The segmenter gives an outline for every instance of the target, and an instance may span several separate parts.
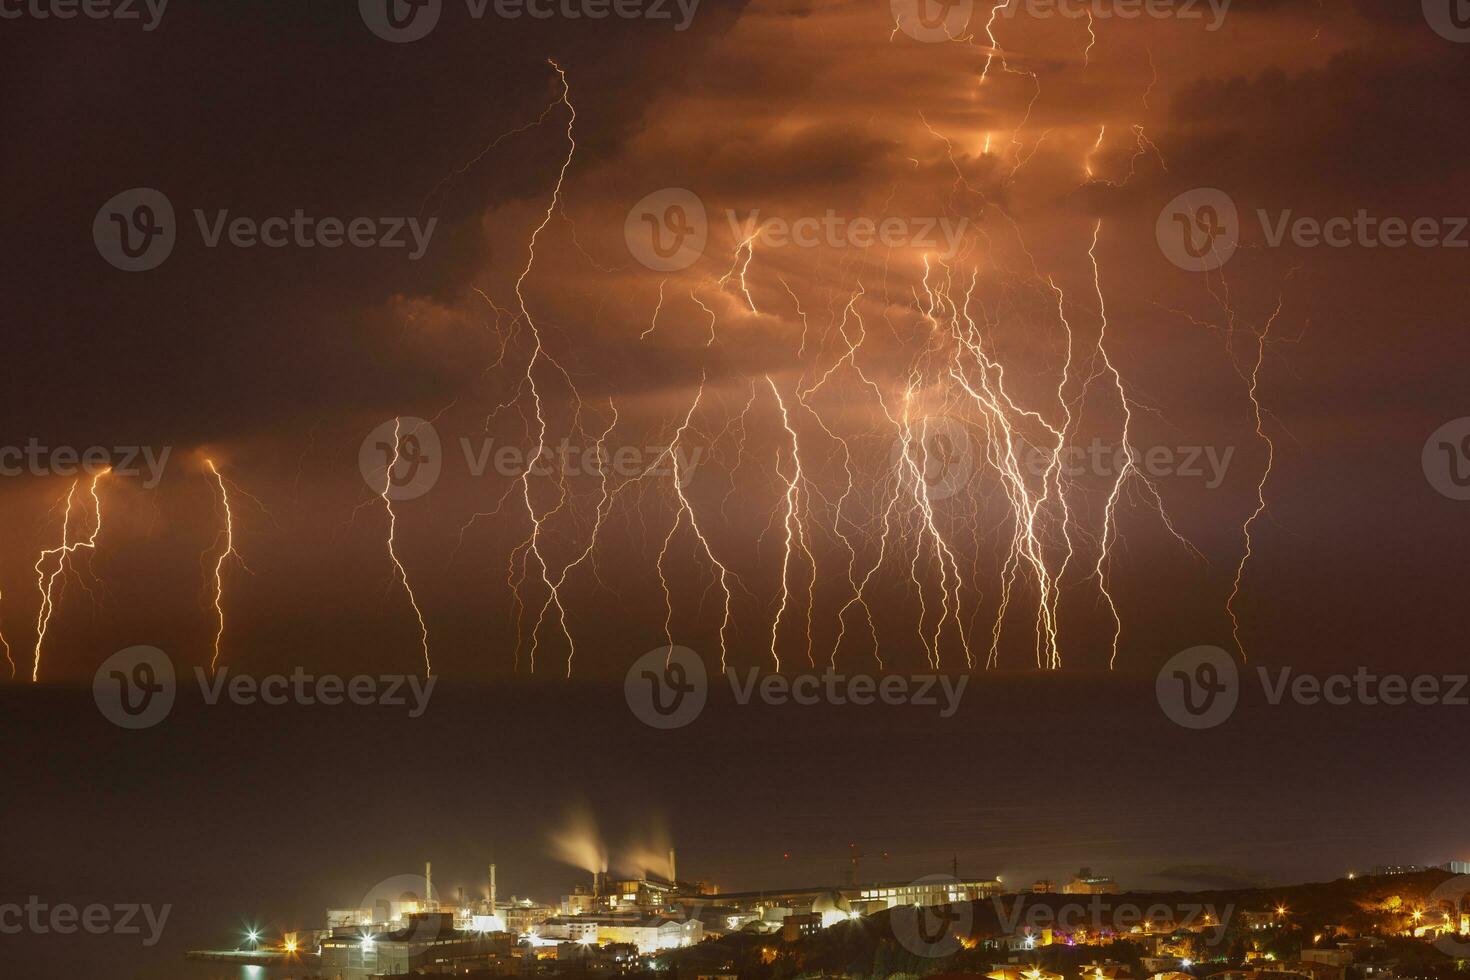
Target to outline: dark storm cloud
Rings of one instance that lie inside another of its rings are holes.
[[[1204,79],[1184,89],[1171,104],[1170,162],[1182,171],[1262,192],[1297,194],[1325,191],[1341,199],[1344,195],[1377,196],[1387,189],[1440,188],[1465,172],[1470,140],[1460,122],[1470,113],[1470,95],[1462,84],[1470,65],[1470,53],[1461,46],[1439,43],[1415,48],[1416,60],[1406,65],[1402,50],[1358,49],[1335,57],[1326,68],[1292,72],[1275,66],[1252,76]]]
[[[498,202],[545,195],[563,154],[565,113],[559,108],[538,128],[465,168],[496,135],[535,120],[560,89],[546,58],[559,57],[570,67],[584,121],[579,128],[579,168],[612,151],[639,120],[645,100],[730,24],[740,5],[706,2],[687,32],[645,21],[563,24],[470,19],[453,3],[433,35],[413,44],[389,44],[368,33],[353,3],[177,6],[152,34],[83,22],[6,22],[6,83],[0,177],[26,193],[7,195],[0,244],[7,259],[0,277],[13,324],[9,361],[30,376],[71,379],[65,389],[44,384],[5,387],[2,410],[22,432],[84,442],[104,427],[184,443],[270,429],[329,402],[444,392],[457,378],[402,365],[401,336],[375,327],[376,309],[397,295],[457,298],[477,271],[503,258],[487,252],[479,225],[481,212]],[[439,224],[421,262],[387,249],[204,249],[191,210],[240,216],[417,216],[428,199]],[[104,265],[91,243],[92,216],[111,195],[133,186],[157,187],[169,197],[181,221],[180,243],[165,266],[129,276]]]

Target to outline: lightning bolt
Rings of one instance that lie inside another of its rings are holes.
[[[89,487],[96,519],[86,540],[72,540],[71,523],[74,501],[80,478],[73,482],[64,500],[64,509],[61,544],[54,548],[43,550],[34,566],[41,600],[37,621],[32,678],[33,683],[38,681],[44,643],[57,598],[57,585],[67,568],[71,557],[77,550],[86,549],[95,551],[97,539],[102,527],[102,511],[98,487],[101,480],[112,471],[108,468],[95,473]],[[55,558],[55,567],[48,575],[46,571],[47,562]]]
[[[737,279],[741,290],[752,313],[759,313],[747,283],[747,273],[754,254],[754,243],[760,232],[758,228],[737,245],[734,261],[729,271],[717,283],[722,290],[731,279]],[[743,251],[745,256],[743,263],[739,257]]]
[[[1121,621],[1116,604],[1108,587],[1107,566],[1111,559],[1111,548],[1116,531],[1116,513],[1118,500],[1125,481],[1135,472],[1136,464],[1129,434],[1132,417],[1131,405],[1124,389],[1120,373],[1113,364],[1107,351],[1106,340],[1108,321],[1097,255],[1097,247],[1102,223],[1100,219],[1095,225],[1089,253],[1098,305],[1100,325],[1096,351],[1101,357],[1104,367],[1112,377],[1123,412],[1123,422],[1120,443],[1124,451],[1124,464],[1116,475],[1105,506],[1102,536],[1094,572],[1100,593],[1108,606],[1114,625],[1109,664],[1110,670],[1115,666],[1121,632]]]
[[[1235,603],[1239,595],[1247,563],[1252,556],[1253,542],[1251,531],[1252,525],[1267,509],[1265,489],[1274,464],[1275,444],[1265,430],[1262,406],[1258,396],[1260,373],[1271,328],[1281,313],[1283,303],[1279,302],[1260,332],[1256,334],[1256,355],[1250,374],[1248,394],[1253,409],[1256,436],[1265,444],[1267,456],[1256,490],[1257,505],[1242,527],[1243,547],[1226,607],[1232,623],[1232,635],[1243,661],[1248,659],[1240,636],[1240,624],[1235,609]]]
[[[1110,669],[1115,667],[1122,627],[1116,604],[1108,587],[1107,567],[1111,561],[1111,549],[1117,534],[1117,505],[1123,487],[1130,477],[1136,478],[1152,500],[1167,531],[1199,558],[1204,558],[1197,548],[1179,533],[1163,508],[1162,497],[1138,467],[1136,453],[1131,441],[1132,403],[1124,387],[1121,375],[1111,360],[1106,344],[1108,321],[1097,255],[1097,248],[1102,222],[1097,220],[1089,252],[1098,304],[1100,327],[1096,351],[1117,392],[1123,416],[1120,444],[1124,454],[1124,464],[1116,475],[1105,506],[1102,536],[1094,574],[1101,594],[1108,606],[1114,622],[1114,629],[1109,663]]]
[[[1092,163],[1095,156],[1101,149],[1106,133],[1106,125],[1101,125],[1099,131],[1097,138],[1093,146],[1087,155],[1084,162],[1084,169],[1086,177],[1090,182],[1094,177],[1094,172]]]
[[[426,677],[432,675],[432,665],[430,657],[429,636],[426,621],[410,582],[407,572],[396,551],[396,529],[397,519],[391,496],[393,472],[401,459],[401,419],[395,416],[393,454],[385,470],[383,489],[380,494],[388,517],[388,532],[386,538],[386,551],[395,570],[395,576],[402,584],[418,623]]]
[[[13,681],[17,671],[17,666],[12,656],[11,647],[3,632],[3,628],[0,628],[0,646],[3,646],[6,660],[10,668],[10,676]],[[3,592],[0,592],[0,602],[3,602]]]
[[[224,526],[217,536],[216,543],[222,538],[223,545],[215,561],[213,573],[214,592],[213,603],[216,613],[217,625],[210,668],[214,673],[221,654],[221,648],[225,627],[223,570],[225,562],[232,558],[244,565],[234,545],[234,529],[233,512],[226,482],[211,458],[204,461],[216,483],[225,520]]]
[[[537,241],[559,208],[566,174],[573,160],[577,146],[574,133],[576,110],[570,100],[570,88],[566,73],[556,61],[548,60],[560,79],[562,90],[560,101],[568,111],[565,133],[569,149],[560,167],[550,201],[543,218],[530,235],[527,263],[515,283],[514,290],[522,319],[531,336],[533,348],[525,370],[525,383],[530,396],[536,421],[536,449],[532,459],[540,459],[545,452],[548,426],[536,377],[537,366],[544,359],[560,370],[545,349],[542,335],[529,309],[523,287],[535,266]],[[551,580],[549,565],[540,548],[545,519],[566,503],[567,491],[563,475],[560,479],[561,500],[555,509],[539,512],[531,494],[531,466],[526,466],[520,478],[522,500],[532,527],[529,538],[522,548],[526,560],[534,559],[551,602],[556,608],[563,635],[568,645],[568,675],[575,655],[575,642],[566,624],[566,611],[558,584]],[[532,636],[531,668],[534,672],[538,633]]]
[[[792,468],[790,477],[781,476],[778,453],[777,472],[785,483],[783,524],[785,540],[781,569],[779,605],[772,624],[770,650],[776,671],[780,671],[780,659],[777,650],[780,626],[790,600],[789,571],[794,552],[799,548],[804,554],[811,569],[811,583],[815,583],[817,565],[811,551],[802,514],[803,485],[804,479],[798,435],[792,425],[786,405],[773,379],[766,375],[766,380],[772,392],[781,416],[783,427],[791,443]],[[811,591],[809,587],[807,624],[808,658],[813,667],[811,623]]]
[[[713,548],[700,526],[694,509],[685,491],[685,478],[681,465],[679,449],[704,396],[706,377],[702,370],[699,389],[672,441],[655,462],[654,468],[666,459],[671,462],[673,487],[678,503],[675,521],[665,537],[656,562],[657,573],[664,593],[666,610],[664,630],[669,650],[673,648],[672,622],[674,613],[671,591],[665,571],[665,564],[670,545],[686,520],[707,559],[717,570],[719,586],[723,595],[723,614],[719,631],[721,670],[725,671],[728,661],[728,631],[732,621],[733,593],[731,587],[734,577],[726,565],[715,556]]]

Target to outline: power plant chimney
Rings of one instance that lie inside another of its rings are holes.
[[[490,908],[490,915],[496,915],[498,912],[496,901],[496,865],[492,862],[489,866],[489,886]]]
[[[675,849],[671,847],[669,850],[669,873],[671,883],[677,883],[677,879],[675,857]]]
[[[425,868],[425,877],[426,879],[423,911],[437,911],[437,907],[431,909],[430,907],[432,900],[432,867],[431,862],[426,861]]]

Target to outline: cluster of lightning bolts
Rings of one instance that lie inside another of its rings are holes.
[[[60,512],[60,541],[55,546],[42,549],[34,565],[38,602],[30,676],[32,682],[40,682],[47,637],[69,581],[74,581],[95,601],[97,595],[89,583],[90,570],[79,567],[80,557],[96,554],[103,528],[103,481],[114,477],[110,468],[103,468],[89,478],[76,477],[54,507]],[[210,659],[211,670],[216,668],[221,657],[226,624],[226,570],[233,565],[249,570],[235,545],[235,517],[228,482],[212,459],[203,460],[218,495],[222,521],[213,547],[206,549],[200,560],[214,554],[207,592],[216,623]],[[0,646],[14,680],[19,670],[10,642],[0,632]]]
[[[754,412],[771,411],[780,426],[773,452],[777,502],[769,529],[781,549],[776,589],[766,609],[768,658],[776,669],[798,618],[808,664],[817,665],[818,538],[839,543],[846,593],[835,616],[835,639],[822,654],[832,665],[853,629],[865,627],[872,656],[883,664],[871,588],[887,567],[905,574],[919,605],[915,638],[933,667],[941,666],[946,651],[959,651],[966,667],[999,667],[1002,633],[1016,603],[1029,596],[1037,667],[1061,668],[1063,583],[1069,578],[1090,582],[1111,624],[1106,661],[1116,666],[1124,626],[1111,582],[1122,507],[1131,500],[1156,513],[1164,529],[1197,558],[1205,558],[1175,527],[1132,442],[1136,402],[1112,353],[1099,242],[1103,222],[1094,223],[1088,249],[1093,295],[1086,303],[1070,300],[1053,277],[1040,274],[1015,222],[1002,209],[1052,302],[1064,352],[1049,409],[1029,408],[1008,384],[985,313],[976,311],[979,270],[962,270],[963,258],[924,256],[922,283],[912,290],[910,309],[924,325],[918,354],[898,389],[875,378],[862,356],[868,336],[862,274],[818,345],[817,362],[792,385],[769,375],[745,379],[750,397],[713,433],[702,432],[697,420],[710,416],[707,363],[662,455],[644,473],[617,481],[598,468],[592,500],[582,503],[564,471],[533,478],[529,466],[493,509],[470,516],[460,535],[482,517],[504,516],[510,503],[524,514],[528,534],[511,552],[506,579],[515,607],[517,667],[525,650],[532,671],[549,634],[556,637],[569,676],[577,651],[564,590],[577,570],[601,583],[593,552],[618,497],[652,482],[669,488],[672,516],[653,562],[664,600],[663,640],[671,651],[675,643],[675,600],[669,565],[681,536],[688,535],[720,601],[718,641],[722,669],[730,660],[737,596],[755,599],[715,545],[710,529],[725,513],[700,513],[687,491],[681,451],[699,436],[712,451],[727,439],[735,444],[736,470],[752,456],[745,439]],[[494,412],[516,407],[528,419],[537,455],[548,445],[547,390],[554,384],[574,408],[569,430],[601,451],[619,420],[615,404],[595,412],[581,399],[571,374],[553,354],[528,303],[526,285],[536,269],[538,241],[564,208],[565,181],[576,152],[575,114],[567,72],[552,61],[559,92],[531,129],[557,108],[565,115],[565,150],[540,221],[532,229],[510,309],[480,294],[526,350],[508,398]],[[1009,514],[998,594],[990,606],[989,628],[978,628],[978,515],[936,493],[933,474],[951,465],[957,424],[961,443],[979,442],[974,461],[997,479]],[[1096,387],[1110,393],[1120,418],[1115,438],[1122,464],[1104,486],[1097,524],[1085,527],[1064,458],[1078,431],[1080,407]],[[866,524],[854,516],[861,491],[856,452],[816,397],[844,374],[870,395],[894,451],[878,481],[879,500]],[[718,343],[721,299],[736,298],[741,316],[762,317],[753,285],[759,229],[734,243],[731,265],[718,279],[696,280],[686,295],[705,319],[706,349]],[[1257,333],[1254,361],[1242,375],[1268,457],[1257,487],[1256,506],[1241,528],[1244,542],[1226,607],[1238,645],[1241,640],[1236,606],[1252,549],[1251,528],[1266,510],[1265,489],[1274,455],[1258,393],[1269,333],[1280,308]],[[992,9],[979,79],[983,85],[993,68],[1030,79],[1036,88],[1011,142],[1018,150],[1011,180],[1051,132],[1043,133],[1025,153],[1020,135],[1041,92],[1035,73],[1009,65],[993,31],[1001,2]],[[1140,160],[1151,155],[1167,171],[1161,151],[1135,124],[1128,172],[1117,180],[1100,177],[1093,165],[1109,134],[1102,125],[1080,168],[1084,184],[1126,185],[1136,177]],[[844,481],[836,493],[819,486],[806,457],[840,461]],[[553,523],[582,534],[579,547],[554,560],[546,544]],[[646,341],[669,319],[666,277],[638,341]],[[776,275],[801,325],[798,359],[808,352],[810,322],[796,291]],[[985,197],[966,180],[949,139],[924,122],[950,155],[957,189]],[[1080,309],[1096,323],[1095,337],[1079,352],[1072,321]],[[813,448],[802,436],[798,417],[821,430],[827,448]],[[1039,449],[1044,465],[1040,478],[1027,472],[1026,451]],[[1225,297],[1232,342],[1239,319]],[[504,340],[495,367],[506,364],[512,340]],[[1098,41],[1090,23],[1084,61]],[[835,359],[819,363],[834,337]],[[599,416],[604,424],[589,426],[583,416]]]
[[[1107,663],[1116,666],[1124,626],[1111,583],[1122,505],[1140,500],[1184,547],[1203,558],[1171,521],[1159,490],[1145,475],[1132,440],[1136,402],[1109,347],[1109,323],[1099,248],[1102,221],[1095,221],[1087,249],[1093,292],[1088,302],[1070,300],[1055,278],[1040,271],[1013,217],[997,206],[1031,264],[1031,277],[1049,300],[1063,356],[1047,406],[1029,408],[1007,377],[979,291],[979,267],[963,268],[973,243],[953,256],[924,256],[922,280],[908,291],[918,350],[899,384],[878,379],[863,357],[869,336],[862,271],[824,336],[811,343],[809,315],[786,279],[775,275],[801,325],[798,360],[815,351],[794,386],[770,375],[743,379],[748,397],[717,432],[705,433],[697,421],[707,409],[709,364],[700,367],[698,386],[661,455],[641,473],[614,480],[603,452],[620,420],[617,406],[591,409],[549,344],[526,295],[542,236],[559,216],[569,224],[563,192],[577,149],[571,84],[562,65],[549,60],[559,91],[536,120],[499,137],[477,157],[563,112],[566,144],[545,209],[531,232],[508,308],[477,289],[494,314],[501,340],[496,369],[524,351],[508,395],[485,419],[513,410],[527,420],[536,459],[549,450],[554,404],[572,407],[565,431],[595,448],[594,490],[587,501],[560,467],[542,475],[528,465],[491,509],[470,515],[459,537],[479,520],[519,511],[528,530],[506,560],[506,581],[514,606],[517,670],[523,653],[532,672],[549,633],[556,638],[569,677],[578,652],[565,593],[575,575],[602,582],[595,555],[608,518],[622,497],[666,487],[673,514],[654,563],[664,600],[663,639],[671,651],[675,643],[675,599],[668,566],[681,535],[690,536],[722,601],[718,641],[722,670],[731,659],[737,597],[757,601],[716,546],[709,528],[726,513],[701,513],[688,493],[683,451],[702,435],[708,448],[733,445],[737,470],[757,455],[746,443],[755,412],[768,411],[780,430],[771,452],[778,500],[769,528],[780,547],[779,572],[763,646],[779,671],[788,623],[800,616],[807,664],[817,666],[818,538],[838,543],[840,576],[822,580],[846,584],[826,658],[833,667],[848,637],[864,627],[872,657],[883,664],[872,590],[894,568],[918,603],[915,640],[935,669],[949,650],[962,653],[965,667],[999,668],[1002,637],[1014,603],[1028,601],[1036,667],[1055,670],[1063,664],[1062,605],[1067,577],[1088,583],[1111,624]],[[31,678],[39,680],[47,631],[68,578],[80,552],[95,552],[102,527],[102,472],[72,484],[61,502],[61,542],[42,551],[34,567],[40,597]],[[1253,337],[1247,365],[1238,361],[1235,338],[1243,323],[1222,276],[1209,290],[1226,315],[1224,335],[1232,364],[1244,383],[1265,457],[1225,610],[1242,657],[1240,598],[1275,454],[1259,392],[1265,355],[1281,304]],[[1108,475],[1096,521],[1089,524],[1064,460],[1080,424],[1081,405],[1097,387],[1104,389],[1117,407],[1120,468]],[[880,438],[893,449],[870,489],[860,477],[857,452],[818,397],[843,377],[850,377],[882,419]],[[217,669],[226,639],[227,569],[246,566],[238,550],[231,487],[212,459],[204,460],[219,500],[220,531],[200,559],[210,565],[207,592],[215,623],[210,666]],[[1004,505],[998,594],[987,605],[980,581],[981,503],[972,496],[947,500],[957,488],[935,486],[959,462],[992,476]],[[751,284],[759,229],[735,243],[728,272],[693,284],[686,295],[705,318],[706,350],[718,343],[721,300],[737,297],[742,316],[761,316]],[[1036,73],[1010,65],[995,35],[996,18],[1010,0],[1000,0],[992,7],[982,42],[971,36],[953,38],[984,52],[977,80],[984,86],[994,70],[1029,79],[1035,89],[1012,137],[1011,181],[1052,132],[1047,129],[1026,150],[1021,137],[1042,90]],[[393,448],[381,490],[388,562],[416,620],[424,672],[433,673],[428,622],[398,550],[392,483],[406,434],[395,419]],[[1098,176],[1094,164],[1108,137],[1103,125],[1080,163],[1083,184],[1126,185],[1146,155],[1168,167],[1141,125],[1133,125],[1134,151],[1127,175],[1115,180]],[[993,204],[967,180],[950,140],[920,116],[925,128],[944,148],[955,174],[954,191]],[[842,484],[836,494],[822,487],[808,462],[841,462]],[[642,342],[659,330],[669,279],[663,279]],[[1094,337],[1080,346],[1073,323],[1079,311],[1097,325]],[[825,452],[802,440],[800,418],[821,431]],[[881,317],[895,339],[885,263]],[[1099,40],[1089,18],[1084,65]],[[18,667],[2,631],[0,642],[13,677]],[[1042,473],[1028,472],[1027,452],[1040,453]],[[576,548],[550,547],[555,539],[577,538]],[[989,609],[989,627],[976,622],[983,605]],[[869,498],[868,520],[859,519],[860,501]],[[835,339],[835,357],[821,364]]]

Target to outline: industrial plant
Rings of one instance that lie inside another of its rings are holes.
[[[928,906],[985,899],[1001,892],[999,878],[963,880],[949,876],[901,882],[855,883],[840,885],[723,893],[706,881],[678,879],[674,851],[668,851],[668,876],[649,873],[623,878],[600,869],[552,905],[516,896],[500,899],[495,863],[487,867],[483,895],[446,901],[434,888],[432,862],[413,880],[421,889],[371,895],[356,906],[327,909],[321,928],[282,933],[278,940],[252,930],[239,949],[190,951],[190,960],[256,966],[300,965],[306,975],[343,980],[359,980],[417,972],[521,975],[528,962],[565,965],[596,972],[619,973],[643,971],[655,955],[735,933],[793,941],[834,924],[903,905]]]

